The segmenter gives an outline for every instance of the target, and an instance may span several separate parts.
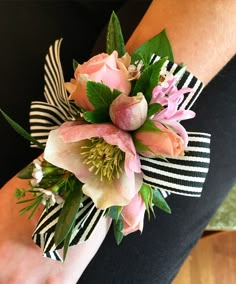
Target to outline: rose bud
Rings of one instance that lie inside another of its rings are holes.
[[[144,96],[140,91],[136,96],[130,97],[124,94],[120,94],[112,103],[110,106],[110,110],[109,111],[112,122],[119,128],[126,131],[130,131],[135,130],[142,126],[146,119],[147,115],[148,105],[146,100]]]
[[[182,138],[173,131],[156,121],[149,120],[145,124],[141,129],[137,130],[134,134],[134,140],[137,152],[143,156],[152,158],[160,156],[166,156],[175,157],[184,155],[184,143]]]

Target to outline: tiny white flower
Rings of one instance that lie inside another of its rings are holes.
[[[167,88],[169,86],[168,81],[174,78],[174,77],[173,73],[167,70],[167,66],[168,65],[164,64],[161,69],[160,74],[161,79],[159,83],[159,84],[165,88]]]
[[[48,190],[46,190],[42,188],[37,188],[36,190],[39,192],[43,193],[43,199],[42,203],[45,205],[46,205],[46,201],[49,201],[50,206],[57,204],[55,203],[60,204],[64,202],[64,199],[60,196],[58,194],[54,194],[54,193]]]
[[[39,184],[43,177],[43,170],[42,165],[43,159],[44,158],[40,157],[39,158],[34,160],[33,162],[35,167],[33,170],[32,175],[34,179],[30,181],[32,186],[36,186],[39,185]]]

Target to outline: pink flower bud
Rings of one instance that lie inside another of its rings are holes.
[[[142,232],[144,224],[144,217],[145,211],[146,209],[145,204],[141,196],[137,193],[128,205],[124,206],[121,213],[123,219],[124,227],[122,231],[122,232],[125,236],[138,230]]]
[[[144,96],[140,91],[136,96],[130,97],[124,94],[120,94],[112,103],[109,111],[112,122],[119,128],[126,131],[130,131],[135,130],[142,126],[146,119],[148,106],[147,102]]]

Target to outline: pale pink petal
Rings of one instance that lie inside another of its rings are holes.
[[[129,204],[123,207],[121,215],[122,215],[124,223],[124,227],[122,231],[123,235],[127,235],[138,230],[142,232],[144,223],[144,218],[145,210],[146,210],[144,202],[142,198],[139,194],[136,194]]]
[[[78,122],[68,122],[63,124],[59,131],[60,135],[64,142],[74,142],[95,137],[103,138],[107,143],[111,145],[115,145],[125,153],[125,170],[128,176],[130,172],[141,172],[141,169],[139,157],[136,152],[131,136],[126,132],[119,129],[111,124],[78,124]]]
[[[89,172],[87,167],[83,163],[80,157],[80,152],[81,146],[86,142],[82,141],[74,143],[64,143],[62,139],[60,138],[58,129],[51,131],[49,135],[44,153],[44,159],[56,166],[64,169],[69,171],[73,173],[80,179],[90,176],[90,172]]]
[[[195,117],[196,113],[190,110],[178,110],[171,118],[172,120],[176,120],[179,121],[184,120],[191,119]]]
[[[100,176],[92,175],[86,181],[82,188],[84,194],[90,197],[94,202],[96,207],[101,209],[105,209],[111,206],[123,206],[129,203],[133,197],[140,189],[142,182],[140,182],[140,177],[137,173],[135,176],[135,180],[132,184],[124,172],[119,179],[115,179],[109,182],[107,181],[101,183]],[[134,188],[131,187],[134,185]]]

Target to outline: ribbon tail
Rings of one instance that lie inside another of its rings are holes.
[[[58,251],[58,250],[63,248],[63,243],[57,246],[55,245],[54,238],[56,226],[61,210],[63,205],[59,204],[55,204],[49,208],[44,210],[33,233],[32,238],[36,245],[37,245],[41,248],[43,252],[43,256],[50,258],[55,260],[62,261],[62,258]],[[101,219],[104,217],[105,211],[97,209],[91,199],[85,196],[82,202],[83,204],[76,216],[76,219],[74,229],[73,229],[70,241],[70,246],[79,244],[84,242],[89,239]]]

